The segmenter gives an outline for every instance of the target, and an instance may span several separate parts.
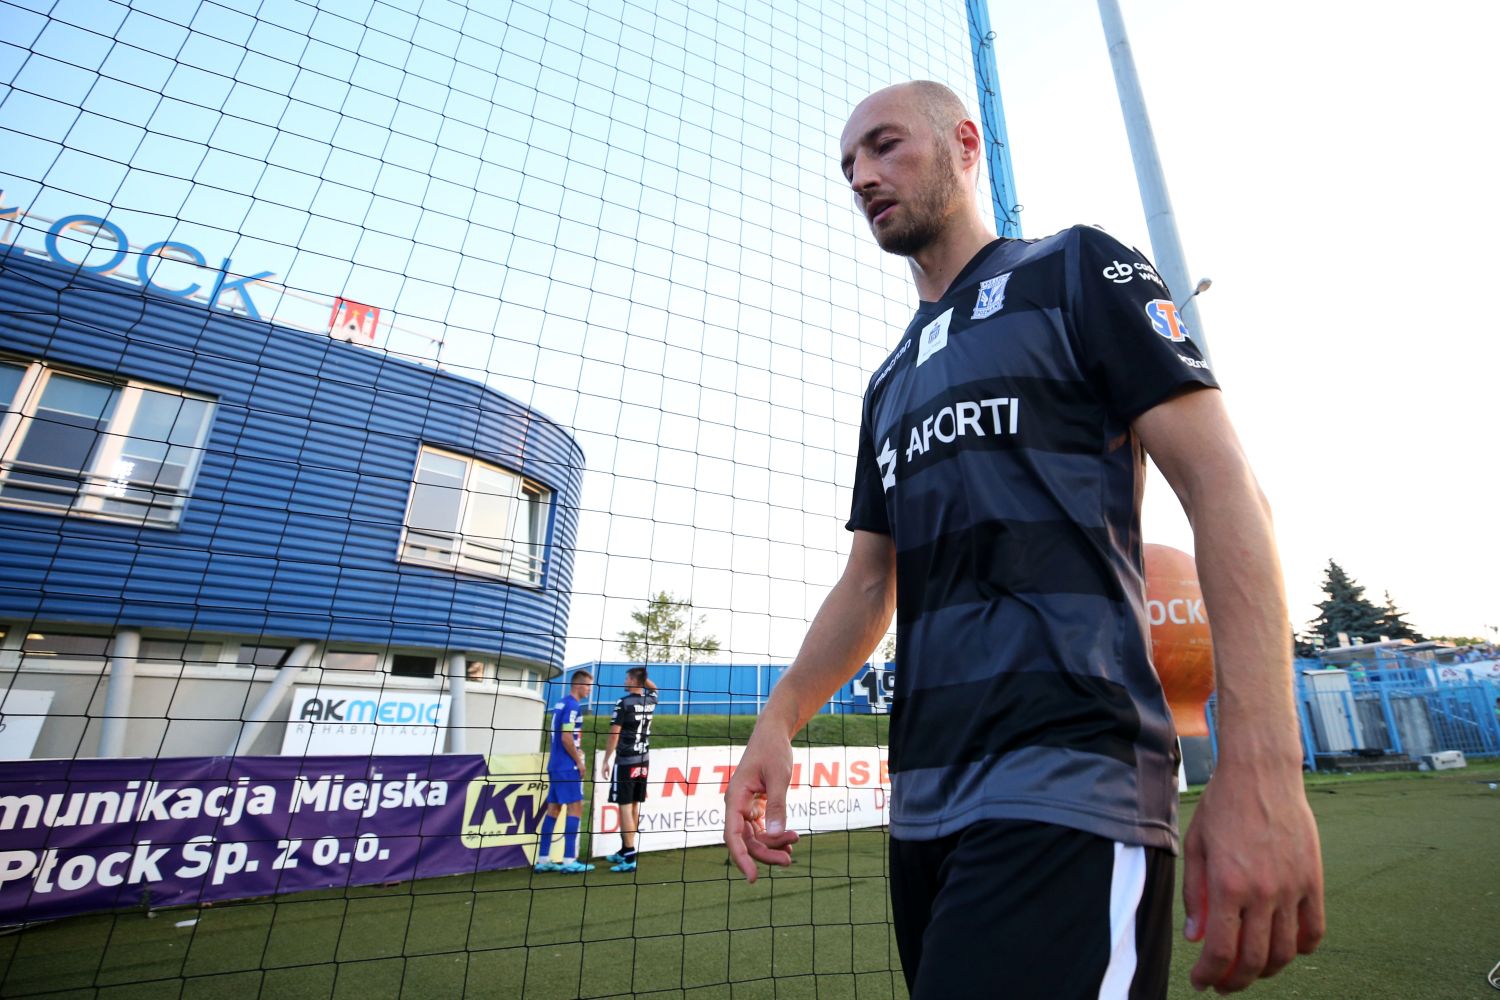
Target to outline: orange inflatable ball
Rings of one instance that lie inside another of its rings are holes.
[[[1162,684],[1179,736],[1208,736],[1205,704],[1214,687],[1212,641],[1193,556],[1172,547],[1149,543],[1144,546],[1147,605],[1152,643],[1152,658]]]

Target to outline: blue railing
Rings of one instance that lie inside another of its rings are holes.
[[[654,664],[648,665],[648,675],[658,690],[657,714],[730,715],[757,715],[789,664]],[[638,663],[594,661],[571,666],[548,683],[546,694],[550,706],[567,691],[570,675],[577,669],[587,669],[596,677],[593,711],[606,712],[623,693],[626,672]],[[819,714],[871,714],[873,685],[860,682],[868,671],[867,666],[821,710]],[[873,703],[877,712],[882,699],[876,698]]]
[[[1409,661],[1395,661],[1353,669],[1330,671],[1298,669],[1293,677],[1306,768],[1316,771],[1320,758],[1363,753],[1401,754],[1413,759],[1442,750],[1459,750],[1467,757],[1500,757],[1500,683],[1467,670],[1440,671],[1429,665],[1418,666]],[[1212,750],[1217,759],[1218,739],[1217,697],[1210,696],[1207,712]]]

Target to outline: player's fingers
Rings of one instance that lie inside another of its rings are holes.
[[[780,867],[789,867],[792,862],[790,846],[782,847],[771,846],[757,836],[751,835],[745,842],[749,855],[759,862]]]
[[[749,883],[754,883],[759,876],[755,861],[750,856],[746,839],[747,825],[744,819],[733,809],[726,809],[724,841],[731,859]]]
[[[1326,929],[1325,922],[1321,878],[1314,891],[1304,898],[1299,904],[1298,911],[1297,949],[1300,954],[1311,954],[1316,949],[1323,938]]]
[[[1195,989],[1201,991],[1218,983],[1226,977],[1234,966],[1240,938],[1240,914],[1238,906],[1232,906],[1226,901],[1217,899],[1209,901],[1207,918],[1204,924],[1202,950],[1190,973],[1190,981]]]
[[[1183,891],[1184,910],[1186,915],[1184,934],[1187,940],[1196,942],[1202,939],[1208,909],[1207,896],[1206,860],[1200,838],[1194,836],[1191,829],[1185,847]]]
[[[766,834],[773,836],[782,835],[787,832],[786,823],[786,785],[783,783],[779,785],[773,783],[767,790],[765,800],[764,827]]]
[[[784,848],[788,850],[800,840],[800,834],[794,830],[787,830],[779,834],[772,834],[765,831],[757,831],[757,838],[760,842],[774,848],[780,849]]]
[[[1261,977],[1269,955],[1274,911],[1266,901],[1242,912],[1238,946],[1233,964],[1221,979],[1212,984],[1219,993],[1237,992],[1252,984]]]
[[[758,878],[758,870],[749,850],[749,844],[753,839],[759,814],[758,796],[751,791],[747,784],[733,783],[727,792],[725,799],[725,842],[732,859],[748,881],[752,883]]]
[[[1297,928],[1298,922],[1295,909],[1291,907],[1280,907],[1274,914],[1266,963],[1261,973],[1261,978],[1268,978],[1275,975],[1295,958],[1298,950],[1297,943]]]

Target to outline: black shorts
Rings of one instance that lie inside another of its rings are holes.
[[[648,767],[646,762],[626,764],[615,764],[609,795],[609,802],[617,804],[627,804],[645,801]]]
[[[978,996],[1025,1000],[1160,1000],[1167,997],[1175,859],[1168,850],[1124,845],[1068,828],[1027,821],[982,821],[948,837],[927,841],[891,840],[891,890],[896,939],[912,1000]]]

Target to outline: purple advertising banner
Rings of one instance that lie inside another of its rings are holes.
[[[0,925],[127,907],[157,907],[433,877],[526,866],[533,855],[547,785],[541,754],[487,758],[471,755],[38,760],[0,763]]]

